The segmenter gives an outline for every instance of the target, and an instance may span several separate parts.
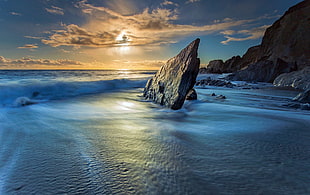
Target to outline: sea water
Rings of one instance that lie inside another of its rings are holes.
[[[146,71],[0,71],[0,194],[310,194],[310,112],[284,106],[299,92],[277,89],[267,84],[258,84],[260,89],[253,88],[245,89],[239,88],[197,87],[198,100],[186,102],[181,110],[173,111],[147,101],[141,96],[146,82],[155,72]],[[21,97],[33,103],[24,107],[19,102]],[[212,93],[226,96],[226,99],[217,99]]]

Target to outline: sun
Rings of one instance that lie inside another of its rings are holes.
[[[129,45],[131,40],[127,34],[123,31],[124,32],[122,32],[117,36],[115,40],[117,43],[117,45],[122,46],[127,46]]]

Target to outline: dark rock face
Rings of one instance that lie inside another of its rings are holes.
[[[260,50],[259,58],[268,57],[268,59],[274,61],[279,58],[289,63],[295,63],[300,70],[307,64],[309,65],[310,53],[310,13],[310,0],[306,0],[292,7],[278,20],[270,27],[266,31],[263,38]]]
[[[250,65],[249,66],[249,67],[244,70],[239,71],[229,76],[230,79],[235,80],[255,81],[262,82],[273,82],[276,77],[281,74],[284,73],[290,72],[295,67],[288,64],[284,61],[280,59],[279,59],[275,62],[268,60],[262,60]]]
[[[224,66],[225,67],[223,72],[221,73],[227,73],[234,72],[240,69],[240,65],[242,60],[240,56],[233,56],[233,57],[225,61]]]
[[[197,53],[200,39],[196,39],[185,48],[176,56],[168,60],[166,64],[162,66],[155,76],[148,81],[145,87],[143,96],[147,99],[149,99],[158,104],[163,105],[172,109],[176,110],[181,108],[190,89],[192,89],[196,81],[196,79],[199,69],[200,61],[197,57]]]
[[[230,63],[231,68],[231,72],[234,72],[245,69],[251,64],[255,63],[258,61],[258,57],[260,49],[260,45],[256,46],[254,46],[248,49],[246,53],[240,58],[239,56],[235,56],[225,62],[225,64],[228,63]]]
[[[233,64],[233,66],[240,70],[236,72],[234,79],[252,81],[272,82],[278,76],[283,73],[302,69],[307,66],[310,66],[310,13],[310,0],[306,0],[292,7],[278,20],[270,27],[265,32],[261,45],[250,48],[242,58],[240,62]]]
[[[282,74],[275,79],[273,83],[275,86],[282,87],[292,87],[297,89],[306,90],[310,90],[310,66],[308,66],[303,69],[298,71],[294,71],[289,73]]]

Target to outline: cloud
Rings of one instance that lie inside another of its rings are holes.
[[[20,13],[14,12],[10,12],[11,15],[18,16],[22,16],[22,14]]]
[[[45,37],[41,37],[29,36],[24,36],[25,38],[34,39],[39,39],[40,40],[44,38]]]
[[[229,42],[234,41],[241,41],[252,40],[257,39],[263,37],[265,30],[271,25],[266,25],[254,28],[253,28],[249,30],[242,30],[236,31],[230,30],[222,31],[221,34],[224,34],[226,39],[226,40],[221,42],[222,44],[227,45]]]
[[[199,0],[189,0],[185,2],[188,4],[189,3],[193,3],[201,1]]]
[[[37,44],[26,44],[23,46],[17,47],[20,49],[34,49],[38,48]]]
[[[185,36],[194,35],[204,35],[225,30],[229,30],[230,28],[246,24],[255,21],[253,20],[235,20],[228,18],[221,20],[214,24],[198,26],[194,25],[177,24],[178,18],[178,11],[174,9],[169,9],[159,8],[151,10],[147,8],[139,13],[128,15],[123,15],[105,7],[97,7],[87,3],[84,1],[80,1],[77,5],[83,13],[87,14],[89,18],[89,22],[82,26],[74,24],[64,25],[62,30],[55,30],[54,33],[47,38],[42,39],[42,43],[47,44],[53,47],[64,46],[70,46],[79,47],[83,46],[92,47],[114,47],[126,45],[134,46],[153,45],[158,45],[174,43]],[[163,1],[167,4],[170,4],[170,1]],[[126,37],[126,39],[121,39],[118,37]]]
[[[178,4],[171,1],[166,0],[160,4],[163,6],[169,5],[176,6],[180,6]]]
[[[236,33],[236,31],[232,30],[227,30],[220,32],[221,34],[228,35],[232,35]]]
[[[115,32],[91,32],[74,24],[70,24],[65,26],[65,30],[61,30],[54,34],[50,36],[48,40],[44,39],[41,41],[45,44],[51,45],[51,46],[55,47],[67,45],[65,46],[79,46],[102,47],[114,45],[117,45],[116,38],[120,32],[119,31]]]
[[[60,15],[64,15],[64,10],[61,8],[55,6],[51,6],[51,8],[45,8],[46,11],[52,14]]]
[[[19,59],[11,59],[0,56],[0,66],[5,67],[9,67],[11,68],[16,67],[20,68],[35,67],[44,67],[48,66],[59,67],[73,66],[77,66],[86,65],[83,63],[78,61],[65,59],[52,60],[50,59],[34,59],[27,57],[26,57]]]
[[[72,51],[67,50],[63,49],[60,49],[61,52],[66,53],[71,53]]]

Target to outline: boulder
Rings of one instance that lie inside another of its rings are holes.
[[[199,74],[205,74],[209,73],[206,67],[203,67],[199,69]]]
[[[25,106],[34,104],[36,103],[32,101],[27,97],[20,97],[16,98],[16,99],[14,103],[15,106]]]
[[[206,71],[204,72],[209,73],[223,73],[224,68],[225,70],[224,63],[222,60],[213,60],[211,61],[210,61],[206,68]]]
[[[309,67],[305,67],[304,69],[298,71],[294,71],[289,73],[285,73],[280,75],[275,79],[273,83],[275,86],[282,87],[292,87],[296,89],[306,90],[310,90],[310,65]]]
[[[200,39],[196,39],[185,48],[176,56],[168,60],[153,77],[147,83],[144,89],[143,96],[147,99],[151,100],[154,102],[167,107],[175,110],[180,109],[183,105],[187,94],[193,87],[196,81],[196,78],[199,70],[200,62],[199,58],[197,58]]]

